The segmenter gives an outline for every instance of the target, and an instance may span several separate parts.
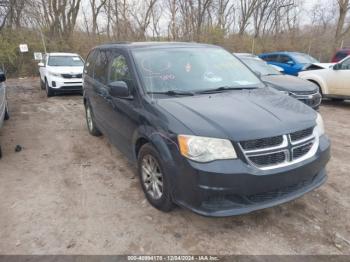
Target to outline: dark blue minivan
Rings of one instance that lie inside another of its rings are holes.
[[[325,134],[322,117],[314,110],[302,103],[267,86],[238,59],[220,47],[205,44],[185,43],[126,43],[101,45],[91,50],[85,63],[83,82],[84,100],[88,130],[94,136],[103,135],[132,161],[137,164],[140,181],[146,197],[153,206],[163,211],[171,211],[175,204],[206,216],[225,216],[241,214],[283,203],[299,197],[323,184],[327,178],[325,167],[330,157],[330,142]]]

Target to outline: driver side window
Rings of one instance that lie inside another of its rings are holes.
[[[109,83],[117,81],[129,81],[131,80],[128,66],[126,60],[126,58],[122,55],[118,54],[117,53],[113,59],[112,59],[110,67],[110,72]]]
[[[130,72],[126,57],[123,55],[117,52],[113,52],[112,54],[113,56],[110,61],[109,68],[109,75],[108,84],[112,82],[119,81],[123,81],[127,84],[129,88],[133,88],[133,81]]]

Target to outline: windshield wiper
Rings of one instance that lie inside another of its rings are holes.
[[[195,93],[202,94],[206,94],[222,92],[232,90],[236,90],[251,89],[255,89],[258,87],[252,86],[220,86],[220,87],[213,89],[202,90]]]
[[[193,92],[180,90],[168,90],[170,91],[159,92],[161,91],[147,92],[147,94],[162,94],[170,96],[193,96],[194,94]]]

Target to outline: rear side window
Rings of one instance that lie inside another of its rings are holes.
[[[277,62],[278,56],[279,55],[267,55],[263,57],[262,58],[262,59],[268,62]]]
[[[95,63],[96,54],[96,50],[93,50],[88,56],[87,60],[85,64],[84,73],[91,77],[93,77],[94,61]]]
[[[107,74],[108,62],[108,58],[107,54],[105,50],[100,50],[96,52],[98,53],[97,54],[94,69],[94,79],[99,82],[103,84],[106,84],[107,82]]]

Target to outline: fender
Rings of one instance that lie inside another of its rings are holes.
[[[306,75],[301,75],[300,77],[303,79],[313,82],[317,83],[321,89],[322,93],[322,94],[326,95],[329,94],[329,90],[327,84],[322,77],[316,74],[308,74]]]
[[[132,138],[132,142],[134,147],[133,157],[136,162],[137,160],[138,146],[141,140],[146,141],[152,144],[157,150],[161,156],[163,161],[169,165],[173,165],[173,157],[170,151],[169,147],[175,147],[178,151],[178,145],[169,137],[165,133],[155,129],[150,126],[145,126],[143,125],[135,130]]]

